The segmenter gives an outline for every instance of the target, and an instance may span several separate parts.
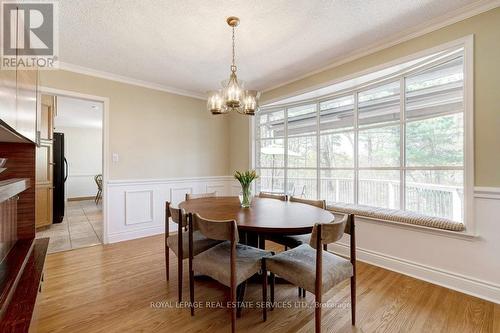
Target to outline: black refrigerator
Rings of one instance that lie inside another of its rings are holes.
[[[65,184],[68,174],[68,165],[64,153],[64,133],[54,133],[53,146],[53,183],[54,187],[53,194],[53,223],[60,223],[63,221],[65,209]]]

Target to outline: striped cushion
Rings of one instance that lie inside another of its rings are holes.
[[[334,212],[345,214],[348,213],[353,214],[357,216],[383,220],[404,223],[454,231],[465,231],[465,226],[463,223],[454,221],[444,218],[434,217],[412,212],[406,211],[382,208],[351,204],[339,203],[335,203],[328,206],[328,209]]]

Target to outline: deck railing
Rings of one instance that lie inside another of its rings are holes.
[[[446,218],[456,221],[463,221],[463,187],[438,185],[424,183],[406,182],[406,210],[417,212],[428,215]],[[374,179],[365,179],[359,181],[358,196],[358,204],[394,209],[400,209],[400,182]],[[320,185],[320,196],[329,203],[336,202],[343,202],[352,203],[354,196],[354,179],[342,178],[329,178],[321,178]],[[292,178],[288,177],[288,194],[308,198],[317,198],[317,178]],[[260,177],[258,183],[258,191],[284,192],[284,182],[283,178]]]

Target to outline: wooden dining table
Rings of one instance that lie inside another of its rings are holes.
[[[250,207],[244,208],[240,206],[240,202],[238,197],[207,197],[180,202],[179,207],[183,209],[188,213],[197,213],[204,218],[214,220],[236,220],[239,231],[245,233],[246,244],[264,248],[264,236],[273,234],[286,235],[293,235],[310,233],[315,223],[326,223],[330,222],[334,219],[334,215],[329,211],[313,206],[296,202],[283,201],[274,199],[254,197]]]

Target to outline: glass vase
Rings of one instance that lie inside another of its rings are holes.
[[[242,191],[240,195],[239,196],[241,207],[246,208],[250,207],[252,199],[252,194],[250,185],[243,186],[242,184]]]

